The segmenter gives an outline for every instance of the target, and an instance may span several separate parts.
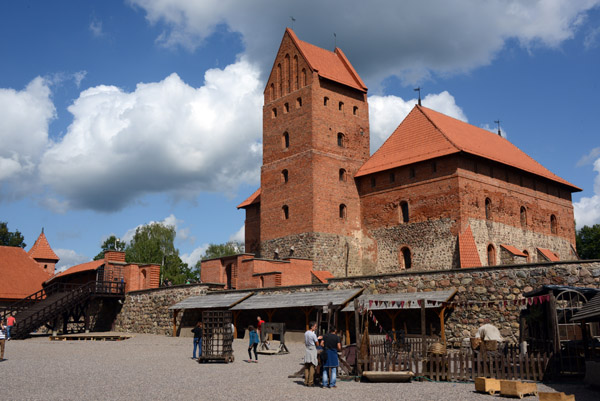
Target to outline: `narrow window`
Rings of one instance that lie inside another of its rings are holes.
[[[521,225],[523,228],[526,227],[527,223],[527,215],[526,208],[523,206],[521,206],[520,211],[520,221]]]
[[[496,255],[494,246],[491,244],[489,244],[487,248],[487,254],[488,262],[488,266],[492,266],[496,265]]]
[[[302,107],[302,98],[300,97],[299,96],[296,100],[296,106],[299,107],[297,108]]]
[[[415,170],[414,168],[410,168],[409,173],[409,177],[411,178],[415,178],[416,174]]]
[[[526,255],[526,260],[527,262],[531,262],[529,252],[526,250],[521,251]]]
[[[284,105],[284,113],[288,113],[289,111],[289,103],[286,102]]]
[[[299,82],[298,63],[298,57],[296,54],[294,57],[294,66],[295,84],[295,88],[296,90],[299,89]]]
[[[375,177],[371,177],[371,186],[372,188],[376,187],[376,179]]]
[[[285,79],[286,85],[285,89],[287,93],[291,92],[291,65],[289,53],[285,55],[284,64],[284,70],[286,75]]]
[[[550,218],[551,228],[551,233],[553,234],[557,234],[557,219],[555,215],[553,213]]]
[[[486,198],[485,201],[485,216],[487,220],[490,220],[491,218],[491,202],[490,198]]]
[[[405,201],[401,201],[399,205],[400,219],[400,221],[404,223],[408,223],[409,221],[409,210],[408,203]]]
[[[283,184],[288,182],[288,171],[289,170],[285,169],[283,171],[282,169],[281,176]]]
[[[339,132],[338,131],[337,138],[337,143],[339,147],[345,147],[345,137],[343,133]]]
[[[389,179],[390,183],[394,183],[395,181],[395,173],[393,172],[392,171],[389,175]]]
[[[344,204],[340,204],[339,207],[339,218],[342,219],[346,219],[347,209],[346,205]]]
[[[284,220],[288,220],[289,218],[289,207],[286,205],[285,204],[282,208],[282,216]]]
[[[283,94],[282,89],[282,69],[281,64],[278,64],[277,67],[277,85],[278,95],[280,98]]]
[[[358,115],[358,108],[359,107],[355,106],[353,108],[353,115]]]
[[[410,249],[404,246],[401,250],[403,263],[403,268],[405,269],[409,269],[412,267],[411,254]]]
[[[339,111],[343,111],[343,109],[344,103],[340,101],[338,107]]]
[[[302,69],[302,85],[305,86],[307,85],[307,78],[306,69]]]
[[[432,172],[435,173],[437,172],[437,164],[434,160],[434,162],[432,162]]]
[[[288,149],[290,144],[290,141],[288,132],[284,132],[283,136],[282,137],[282,145],[284,149]]]
[[[324,106],[327,106],[328,104],[329,99],[328,97],[324,97]]]
[[[277,108],[273,108],[272,111],[272,118],[276,118],[277,116]]]
[[[344,182],[346,181],[346,170],[342,168],[343,169],[339,169],[339,181]]]

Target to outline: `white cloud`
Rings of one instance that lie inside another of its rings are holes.
[[[180,256],[180,257],[184,263],[187,263],[190,268],[194,267],[197,262],[197,261],[201,260],[202,257],[208,248],[210,244],[204,244],[199,247],[195,248],[192,252],[188,254],[188,253],[181,255]]]
[[[94,37],[100,37],[104,35],[102,21],[96,20],[92,20],[89,25],[89,29]]]
[[[596,147],[596,148],[591,149],[589,153],[580,158],[576,165],[579,167],[591,164],[593,164],[596,159],[600,157],[600,147]]]
[[[490,124],[485,124],[481,126],[481,128],[486,130],[495,134],[498,134],[498,126],[490,126]],[[501,135],[503,138],[507,138],[508,137],[507,132],[502,126],[500,127]]]
[[[116,211],[146,194],[167,192],[177,196],[194,196],[200,191],[233,192],[240,182],[258,182],[262,150],[261,141],[262,89],[257,68],[244,60],[240,60],[224,69],[214,69],[206,71],[204,87],[193,88],[182,81],[176,73],[159,82],[138,84],[135,91],[128,93],[114,86],[98,86],[84,90],[69,108],[74,118],[63,139],[48,150],[42,159],[40,171],[43,182],[51,186],[58,195],[68,202],[69,208],[92,209],[102,211]]]
[[[594,163],[594,170],[597,174],[594,180],[594,195],[590,197],[583,197],[577,202],[573,203],[575,219],[576,219],[577,228],[580,228],[586,225],[591,227],[595,224],[600,224],[600,157]]]
[[[48,82],[40,76],[30,82],[24,90],[19,91],[12,89],[0,88],[0,199],[7,197],[18,198],[35,186],[37,164],[49,144],[48,127],[50,123],[56,116],[56,111],[50,97],[51,93]]]
[[[376,95],[368,97],[369,107],[371,148],[371,153],[377,150],[383,143],[395,130],[417,103],[417,99],[413,99],[405,100],[397,96],[380,96]],[[453,96],[446,91],[436,94],[428,94],[422,101],[422,105],[439,112],[458,119],[467,122],[467,119],[461,108],[457,105]]]
[[[245,240],[245,225],[242,225],[238,231],[230,236],[229,239],[229,241],[235,241],[240,242],[243,244]]]
[[[55,249],[54,251],[60,259],[56,266],[56,273],[63,271],[73,266],[80,264],[85,263],[91,260],[88,256],[82,255],[77,253],[73,250],[67,249]]]
[[[148,20],[164,29],[157,41],[166,46],[180,45],[192,50],[214,33],[219,24],[226,24],[231,31],[240,33],[249,59],[260,64],[267,73],[285,24],[291,25],[290,14],[295,17],[294,27],[300,38],[325,48],[333,49],[333,32],[337,33],[337,43],[346,53],[369,86],[377,86],[383,78],[395,75],[406,81],[415,82],[428,77],[431,72],[444,74],[467,71],[489,63],[509,40],[515,40],[528,50],[541,46],[555,48],[567,39],[571,39],[584,20],[587,12],[599,4],[599,0],[583,0],[563,1],[495,0],[476,2],[468,0],[425,0],[416,2],[396,1],[382,1],[375,4],[359,0],[329,1],[309,0],[299,3],[291,0],[275,2],[271,0],[239,1],[198,1],[130,0],[130,3],[144,10]]]

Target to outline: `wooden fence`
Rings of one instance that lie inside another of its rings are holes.
[[[413,371],[416,377],[424,377],[438,381],[473,381],[477,377],[491,377],[496,379],[541,381],[547,373],[550,358],[549,354],[522,354],[516,349],[509,349],[506,353],[494,352],[483,354],[463,350],[459,351],[451,351],[445,355],[428,355],[424,357],[418,352],[387,352],[389,347],[380,340],[371,341],[370,356],[360,360],[362,371],[397,371],[408,370]]]

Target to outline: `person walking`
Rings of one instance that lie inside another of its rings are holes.
[[[6,326],[4,325],[4,321],[0,320],[0,362],[4,361],[4,357],[6,338]]]
[[[10,340],[11,338],[11,331],[15,324],[16,324],[16,320],[14,316],[12,314],[7,318],[6,323],[6,336],[7,340]]]
[[[305,347],[306,347],[304,360],[305,368],[305,385],[310,387],[314,385],[314,378],[315,368],[318,364],[317,348],[316,347],[321,337],[317,337],[315,331],[317,326],[316,322],[312,321],[309,324],[309,329],[305,333]]]
[[[248,327],[249,335],[249,345],[248,350],[249,358],[249,362],[254,362],[256,363],[258,362],[257,353],[257,347],[259,343],[259,340],[258,335],[254,327],[252,325]],[[254,352],[255,360],[253,361],[252,358],[251,350],[255,351]]]
[[[202,322],[198,321],[196,326],[191,330],[194,334],[193,345],[193,355],[192,359],[197,359],[202,356]],[[196,352],[197,348],[199,350],[198,354],[198,358],[196,358]]]
[[[335,328],[332,328],[329,333],[324,336],[321,342],[322,345],[326,354],[326,360],[323,366],[322,381],[322,387],[336,388],[337,368],[339,366],[338,351],[341,351],[341,341]]]

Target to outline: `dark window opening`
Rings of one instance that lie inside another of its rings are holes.
[[[285,103],[284,106],[284,113],[288,113],[289,111],[289,103]]]
[[[296,99],[296,103],[297,107],[302,107],[302,99],[303,98],[299,97]]]
[[[343,133],[339,132],[337,135],[337,143],[339,147],[345,147],[345,137]]]
[[[328,104],[329,99],[328,97],[324,97],[324,106],[327,106]]]
[[[487,249],[488,265],[488,266],[492,266],[496,265],[496,255],[494,246],[491,244],[489,244]]]
[[[283,169],[281,173],[282,177],[282,181],[283,183],[287,183],[288,181],[288,171],[287,169]]]
[[[488,198],[486,198],[485,201],[485,216],[487,220],[491,219],[491,200]]]
[[[551,233],[553,234],[557,234],[557,220],[556,216],[552,214],[550,219],[551,227]]]
[[[339,218],[342,219],[346,219],[347,208],[345,204],[340,204],[339,207]]]
[[[408,223],[409,221],[409,210],[408,203],[405,201],[401,201],[399,205],[400,207],[400,221],[404,223]]]
[[[353,115],[357,115],[358,113],[358,108],[359,107],[355,106],[353,108]]]
[[[343,111],[344,103],[340,101],[338,105],[338,107],[339,111]]]
[[[283,139],[282,144],[284,148],[285,149],[289,148],[290,144],[290,140],[289,135],[286,131],[283,135]]]
[[[522,227],[526,227],[527,223],[527,215],[526,208],[523,206],[521,206],[520,211],[520,223]]]
[[[401,249],[402,254],[403,264],[404,269],[409,269],[412,267],[411,254],[410,249],[406,247],[405,247]]]
[[[272,117],[275,118],[277,117],[277,108],[273,108],[272,111]]]
[[[284,220],[288,220],[289,218],[289,207],[286,205],[285,204],[282,208],[283,218]]]
[[[345,182],[346,180],[346,170],[342,168],[342,169],[339,170],[339,181]]]

